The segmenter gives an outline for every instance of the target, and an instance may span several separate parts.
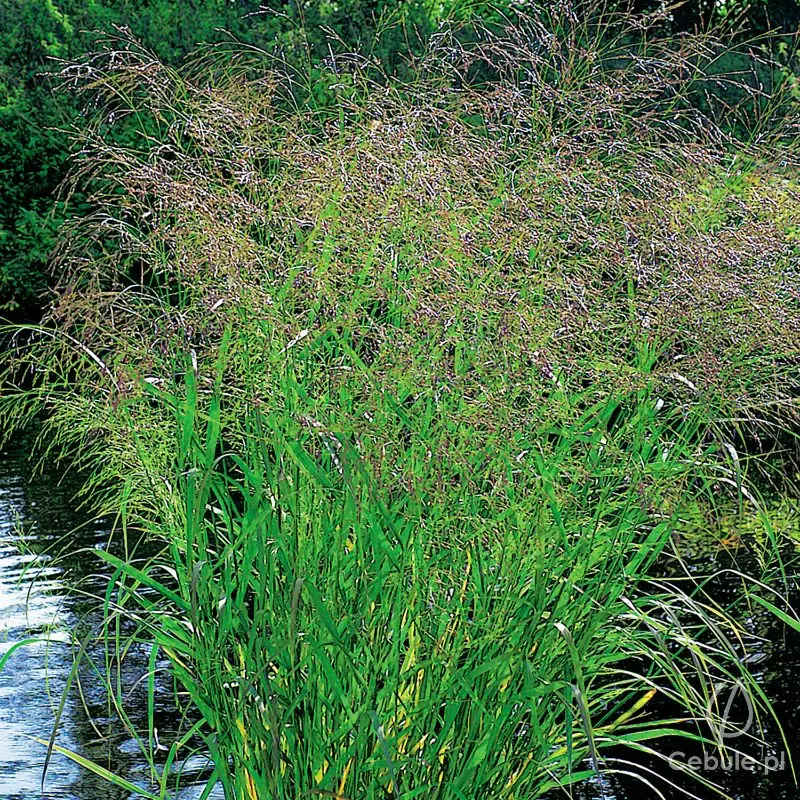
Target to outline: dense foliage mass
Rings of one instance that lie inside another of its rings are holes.
[[[0,308],[10,311],[27,308],[33,314],[46,303],[41,296],[47,285],[46,263],[56,239],[58,227],[67,213],[78,216],[85,210],[77,197],[68,211],[63,203],[55,204],[54,192],[65,174],[71,138],[65,133],[82,116],[80,106],[69,93],[55,92],[50,73],[59,71],[58,60],[77,58],[95,47],[98,31],[112,32],[117,25],[126,27],[159,58],[175,65],[200,42],[224,40],[227,31],[237,39],[277,52],[296,65],[315,67],[331,53],[350,49],[375,54],[385,65],[400,68],[445,18],[475,16],[498,18],[527,3],[415,0],[396,3],[379,0],[316,0],[300,4],[294,2],[259,4],[258,0],[200,0],[191,4],[190,12],[179,0],[90,0],[1,0],[0,5]],[[672,10],[672,28],[687,32],[712,22],[715,17],[745,14],[752,30],[762,31],[775,27],[787,34],[796,30],[800,20],[798,0],[757,0],[753,2],[708,3],[703,0],[688,0]],[[630,5],[636,12],[649,12],[659,7],[654,1],[638,0]],[[313,98],[325,93],[324,84],[318,85]]]
[[[96,46],[98,32],[112,33],[122,25],[158,57],[174,65],[200,44],[233,37],[280,53],[294,63],[317,62],[329,53],[327,42],[333,31],[351,48],[375,49],[386,63],[393,63],[429,29],[436,14],[443,13],[445,7],[419,0],[397,3],[368,2],[345,0],[336,3],[318,2],[299,5],[291,2],[263,5],[256,0],[199,0],[188,11],[185,3],[174,0],[90,0],[3,0],[0,4],[0,305],[11,311],[20,305],[41,306],[40,293],[47,287],[45,266],[66,210],[62,203],[54,207],[54,191],[66,174],[66,160],[71,146],[69,131],[83,112],[71,94],[58,91],[51,74],[60,70],[59,61],[78,58]],[[71,211],[80,216],[82,205]]]
[[[747,635],[712,601],[646,580],[688,505],[730,487],[750,496],[741,444],[796,420],[799,356],[797,113],[776,70],[705,35],[669,37],[666,20],[579,14],[567,8],[507,24],[439,32],[405,81],[388,76],[379,59],[335,57],[324,67],[329,100],[308,110],[309,81],[263,53],[226,44],[176,71],[124,38],[65,74],[87,92],[99,120],[85,132],[73,181],[92,213],[72,224],[59,249],[57,298],[43,325],[18,331],[1,409],[12,424],[46,411],[44,442],[96,471],[94,503],[145,529],[165,549],[152,560],[98,554],[116,568],[106,607],[110,630],[128,612],[137,627],[133,638],[161,649],[201,717],[181,746],[199,734],[228,798],[293,798],[313,791],[336,797],[533,798],[604,771],[632,770],[613,748],[623,744],[646,752],[663,733],[709,738],[711,683],[741,680],[764,705],[740,658]],[[675,702],[684,721],[636,718],[655,692]],[[720,72],[721,58],[749,59],[733,77]]]

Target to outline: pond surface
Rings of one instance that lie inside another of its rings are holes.
[[[49,739],[71,670],[74,633],[82,641],[100,618],[100,600],[108,581],[93,550],[108,546],[108,526],[89,522],[74,509],[75,483],[54,474],[33,475],[28,455],[31,442],[23,439],[0,454],[0,658],[22,639],[41,639],[14,650],[0,673],[0,799],[9,800],[128,800],[138,796],[125,789],[117,788],[62,755],[52,753],[42,791],[42,775],[48,748],[33,738]],[[56,743],[80,754],[138,786],[150,787],[150,769],[140,747],[110,706],[97,672],[107,674],[101,647],[88,647],[87,657],[71,682],[61,714]],[[124,707],[135,730],[147,729],[147,699],[142,676],[147,673],[149,653],[132,650],[124,660],[120,680],[125,698]],[[153,717],[162,740],[170,742],[182,722],[167,690],[157,693]],[[195,779],[208,768],[204,758],[188,762],[179,760],[175,775],[182,769],[180,799],[200,796]],[[156,761],[163,761],[164,751],[156,749]]]
[[[140,795],[112,786],[58,753],[51,756],[43,789],[42,776],[47,748],[32,737],[48,739],[70,674],[74,633],[83,638],[100,617],[100,600],[108,582],[93,551],[108,546],[108,525],[90,522],[73,508],[76,483],[53,474],[34,475],[28,458],[31,442],[22,438],[0,455],[0,658],[22,639],[50,638],[14,650],[0,676],[0,799],[5,800],[132,800]],[[77,751],[139,787],[150,787],[150,769],[136,740],[115,715],[97,674],[106,674],[101,649],[92,650],[67,691],[56,741],[63,747]],[[754,668],[768,696],[773,701],[787,738],[786,744],[775,741],[777,754],[786,749],[800,762],[800,637],[762,616],[753,623],[766,640]],[[713,771],[708,777],[719,781],[736,800],[789,800],[800,796],[787,761],[782,768],[766,775],[743,770]],[[147,729],[147,704],[142,677],[148,671],[148,652],[130,651],[119,679],[125,695],[125,708],[135,729]],[[609,800],[638,800],[658,796],[643,784],[613,779],[576,791],[575,797]],[[181,719],[166,689],[158,695],[153,716],[162,741],[169,741],[181,727]],[[203,758],[178,761],[182,776],[177,798],[188,800],[200,796],[199,780],[209,767]],[[685,787],[702,799],[718,796],[686,782]],[[665,799],[687,796],[658,782]],[[736,591],[735,586],[723,584],[714,591],[719,598]],[[686,749],[685,743],[677,742],[675,749]]]

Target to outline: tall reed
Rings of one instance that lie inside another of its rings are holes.
[[[662,411],[646,392],[589,407],[573,425],[550,430],[551,448],[536,453],[536,487],[515,488],[513,459],[508,463],[508,511],[491,516],[467,485],[452,486],[445,497],[423,489],[398,493],[376,483],[356,449],[332,432],[298,427],[284,414],[252,408],[240,422],[248,432],[243,444],[229,451],[220,393],[202,399],[191,364],[181,396],[150,387],[148,395],[172,411],[176,459],[170,476],[146,458],[147,432],[135,432],[156,500],[146,523],[151,538],[165,542],[161,556],[141,564],[103,555],[116,568],[113,619],[121,612],[141,621],[140,635],[168,655],[176,678],[202,717],[201,737],[228,798],[293,798],[307,794],[335,797],[533,798],[600,774],[633,774],[656,792],[670,782],[667,768],[659,779],[620,754],[620,745],[658,755],[654,740],[672,734],[715,745],[709,725],[720,725],[713,699],[720,688],[741,680],[763,715],[770,708],[744,666],[737,641],[748,636],[722,609],[668,585],[643,587],[648,570],[669,541],[684,501],[710,478],[714,455],[697,450],[696,423]],[[683,710],[678,720],[648,715],[648,703],[657,692]],[[418,463],[408,480],[418,487],[430,485],[436,466]],[[287,379],[284,396],[290,405],[299,389]]]

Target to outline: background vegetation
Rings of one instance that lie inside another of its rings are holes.
[[[172,0],[141,2],[120,0],[3,0],[0,6],[0,304],[13,311],[21,304],[36,313],[42,302],[40,295],[47,285],[45,265],[66,210],[62,203],[53,208],[55,190],[66,174],[66,160],[71,147],[68,132],[82,113],[81,105],[68,92],[60,92],[48,75],[57,70],[60,61],[78,58],[95,47],[98,32],[112,33],[118,25],[126,28],[159,58],[175,65],[201,42],[214,42],[231,36],[278,52],[298,64],[328,56],[326,26],[354,49],[379,48],[380,56],[389,64],[418,37],[424,37],[444,7],[423,0],[395,3],[353,1],[272,4],[266,9],[256,0],[198,0],[189,4]]]
[[[333,51],[355,50],[376,56],[388,67],[401,70],[409,54],[417,51],[441,20],[479,15],[484,19],[499,16],[527,3],[417,0],[398,2],[354,0],[272,3],[260,12],[257,0],[195,0],[189,4],[175,0],[1,0],[0,5],[0,308],[35,318],[47,301],[41,296],[48,284],[46,263],[67,210],[63,202],[54,205],[54,191],[64,177],[71,143],[64,131],[80,120],[82,108],[68,92],[56,92],[47,74],[58,69],[59,59],[74,59],[95,48],[97,30],[109,32],[122,24],[159,58],[176,65],[197,43],[225,39],[224,30],[241,40],[274,51],[308,71]],[[687,32],[723,17],[744,13],[750,27],[756,32],[775,27],[789,34],[800,24],[800,7],[795,0],[760,0],[722,3],[688,0],[672,11],[672,29]],[[643,12],[655,10],[659,3],[636,0],[632,9]],[[80,196],[73,197],[71,214],[82,214]]]

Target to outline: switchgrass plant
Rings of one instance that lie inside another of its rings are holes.
[[[377,484],[359,453],[337,435],[289,424],[287,415],[253,408],[241,422],[248,432],[243,446],[229,451],[220,394],[203,401],[191,364],[184,392],[176,396],[151,387],[147,394],[172,412],[177,457],[171,475],[146,456],[149,436],[135,432],[154,497],[145,531],[166,549],[155,559],[138,562],[101,554],[115,569],[108,621],[123,615],[139,621],[135,638],[164,650],[179,684],[202,716],[201,739],[215,766],[208,785],[220,782],[228,798],[359,797],[534,798],[594,777],[623,773],[640,779],[657,797],[672,784],[666,765],[661,776],[620,754],[621,745],[656,756],[654,741],[669,734],[720,747],[711,734],[722,713],[714,701],[721,688],[741,682],[761,715],[770,707],[742,662],[748,636],[729,613],[665,583],[643,589],[643,580],[674,532],[681,496],[694,496],[714,458],[698,450],[695,423],[660,411],[647,393],[587,408],[573,425],[551,431],[551,448],[537,452],[537,481],[518,493],[510,481],[508,512],[490,517],[468,485],[453,486],[444,500],[435,490],[397,493]],[[681,711],[676,719],[647,715],[647,705],[657,692]],[[430,486],[435,466],[420,463],[412,476],[417,486]],[[298,386],[286,380],[285,397],[295,401]]]
[[[750,502],[747,444],[795,424],[799,343],[795,112],[770,66],[752,61],[737,75],[722,74],[719,61],[731,51],[710,35],[664,38],[658,22],[565,8],[466,36],[443,30],[413,70],[417,80],[400,84],[356,56],[332,56],[328,88],[336,102],[304,112],[301,101],[314,88],[257,51],[225,48],[201,55],[183,71],[165,67],[133,42],[120,40],[65,74],[85,89],[99,118],[84,131],[74,179],[90,191],[96,212],[67,233],[55,263],[62,277],[51,312],[41,327],[17,329],[0,406],[10,429],[44,412],[43,450],[92,468],[90,502],[166,546],[154,562],[118,561],[107,605],[110,624],[127,614],[142,626],[137,636],[156,644],[201,715],[200,731],[228,797],[336,796],[534,797],[606,769],[630,769],[607,751],[616,743],[649,750],[660,730],[708,737],[708,729],[637,719],[654,690],[675,700],[678,717],[709,722],[717,681],[742,681],[765,714],[765,699],[740,665],[745,633],[711,602],[645,580],[690,501],[713,507],[723,491]],[[140,115],[148,136],[121,147],[104,135],[120,116]],[[776,550],[768,531],[761,550],[765,564]]]

